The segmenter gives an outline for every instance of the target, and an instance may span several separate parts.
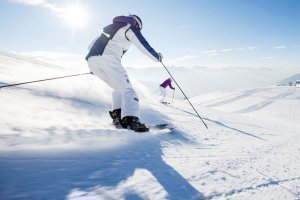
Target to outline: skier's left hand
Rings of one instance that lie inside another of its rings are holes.
[[[160,53],[158,53],[159,57],[159,62],[161,62],[163,58],[162,54]]]

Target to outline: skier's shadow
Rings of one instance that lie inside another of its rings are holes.
[[[136,169],[144,169],[150,172],[164,189],[168,195],[168,199],[204,199],[203,195],[199,192],[181,175],[172,167],[163,160],[163,155],[161,142],[166,141],[175,140],[172,142],[188,142],[188,139],[184,137],[179,133],[173,132],[172,135],[164,135],[157,137],[135,142],[121,148],[116,149],[109,152],[106,152],[94,158],[93,163],[97,168],[97,177],[93,187],[97,186],[106,187],[115,187],[122,182],[133,176]],[[86,186],[86,191],[92,189]],[[129,195],[127,199],[131,199]]]
[[[163,142],[182,143],[191,141],[180,133],[174,131],[173,133],[152,137],[142,139],[114,149],[103,151],[72,153],[68,155],[55,155],[51,158],[37,157],[33,158],[13,159],[2,159],[0,155],[0,173],[1,171],[0,192],[0,196],[10,198],[17,194],[23,198],[32,199],[64,199],[75,189],[81,191],[86,195],[100,187],[108,187],[112,188],[116,187],[121,183],[132,177],[137,169],[144,169],[151,173],[163,188],[168,195],[168,199],[204,199],[204,196],[196,189],[179,173],[171,166],[166,163],[163,159],[163,152],[161,144]],[[126,199],[143,199],[137,194],[130,192],[124,194]],[[100,130],[78,130],[78,134],[96,134]],[[138,133],[128,132],[128,134],[135,134],[139,137]]]

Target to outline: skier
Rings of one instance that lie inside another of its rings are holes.
[[[162,83],[160,84],[159,89],[161,98],[160,102],[163,103],[168,103],[164,101],[166,100],[164,100],[167,94],[166,90],[166,86],[167,88],[168,86],[173,90],[174,90],[176,89],[172,86],[171,81],[172,83],[172,79],[171,77],[167,79]]]
[[[103,28],[103,31],[100,36],[93,41],[89,47],[89,52],[86,58],[89,67],[92,73],[97,76],[109,85],[113,89],[112,98],[112,111],[108,111],[113,120],[113,124],[118,128],[126,128],[131,129],[137,132],[146,132],[150,130],[146,125],[140,122],[140,115],[139,100],[135,91],[127,75],[127,72],[121,63],[121,59],[124,54],[130,47],[132,43],[142,52],[155,61],[162,61],[162,55],[154,50],[145,39],[140,32],[142,28],[142,20],[136,15],[131,15],[127,16],[118,16],[113,19],[113,23]]]

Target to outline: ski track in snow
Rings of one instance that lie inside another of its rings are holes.
[[[185,101],[175,100],[173,105],[164,105],[155,102],[158,98],[137,83],[136,88],[141,99],[142,119],[149,124],[171,122],[176,126],[175,130],[141,134],[126,130],[115,130],[108,115],[111,90],[100,81],[90,76],[72,78],[65,80],[41,83],[0,90],[0,128],[0,199],[212,199],[300,199],[300,147],[299,102],[300,90],[290,87],[277,87],[255,88],[242,91],[202,95],[191,99],[210,129],[206,129]],[[39,75],[43,74],[46,78],[56,73],[60,74],[67,69],[18,56],[0,52],[0,80],[2,84],[11,83],[16,76],[21,80],[40,79]],[[25,70],[20,67],[25,65],[27,70],[37,70],[35,74],[20,76],[19,70]]]

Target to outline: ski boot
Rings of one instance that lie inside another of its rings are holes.
[[[121,123],[121,109],[116,109],[112,111],[109,111],[109,113],[111,117],[113,120],[112,122],[117,129],[122,129],[123,127]]]
[[[127,116],[123,118],[121,123],[125,129],[126,128],[132,130],[136,132],[148,132],[149,130],[149,129],[146,125],[141,123],[138,117],[131,116]]]

